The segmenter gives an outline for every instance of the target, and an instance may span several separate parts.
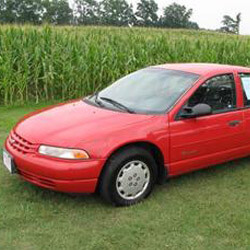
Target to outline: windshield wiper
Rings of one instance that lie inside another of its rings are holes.
[[[103,107],[104,106],[100,100],[98,99],[99,95],[99,91],[96,92],[92,95],[89,97],[89,99],[94,98],[94,102],[100,106]]]
[[[110,98],[104,97],[100,97],[100,99],[109,103],[115,106],[128,112],[129,113],[135,113],[135,111],[134,111],[122,104]]]

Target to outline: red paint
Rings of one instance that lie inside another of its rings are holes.
[[[58,191],[80,193],[91,193],[95,191],[102,168],[109,157],[114,151],[127,144],[138,142],[148,142],[158,147],[164,156],[164,162],[170,176],[174,176],[240,157],[248,155],[250,151],[250,109],[244,109],[241,83],[238,73],[250,73],[250,69],[241,67],[204,64],[167,64],[159,67],[196,73],[202,76],[191,89],[181,98],[167,114],[161,115],[147,115],[123,113],[92,106],[79,100],[64,104],[58,105],[35,112],[21,120],[12,131],[12,136],[21,136],[16,139],[27,148],[23,151],[14,150],[7,138],[5,147],[13,157],[22,177],[33,184]],[[202,83],[213,76],[226,73],[233,73],[235,78],[237,97],[237,110],[225,113],[190,119],[176,120],[176,115],[184,104]],[[37,151],[40,144],[62,147],[77,148],[85,150],[89,153],[90,159],[85,161],[56,159],[40,155]],[[228,122],[233,120],[241,120],[240,124],[235,127],[228,126]]]

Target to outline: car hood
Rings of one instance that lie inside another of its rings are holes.
[[[148,115],[132,114],[105,109],[93,106],[81,100],[54,106],[41,110],[35,112],[28,115],[21,120],[14,129],[16,133],[25,139],[33,143],[42,144],[73,147],[79,144],[80,141],[87,140],[92,140],[98,138],[103,138],[114,131],[123,130],[133,124],[152,118],[154,116]]]

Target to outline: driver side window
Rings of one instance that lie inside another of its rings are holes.
[[[218,113],[227,111],[232,110],[236,108],[236,91],[234,78],[233,74],[224,74],[226,75],[221,75],[211,78],[199,87],[193,95],[188,101],[186,106],[193,107],[198,104],[208,104],[212,109],[213,113]]]

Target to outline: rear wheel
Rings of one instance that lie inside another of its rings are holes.
[[[149,195],[154,185],[157,174],[157,167],[153,157],[146,149],[138,147],[129,147],[120,151],[111,157],[107,163],[101,177],[100,184],[100,194],[105,200],[117,205],[121,206],[125,206],[132,205],[139,202]]]

